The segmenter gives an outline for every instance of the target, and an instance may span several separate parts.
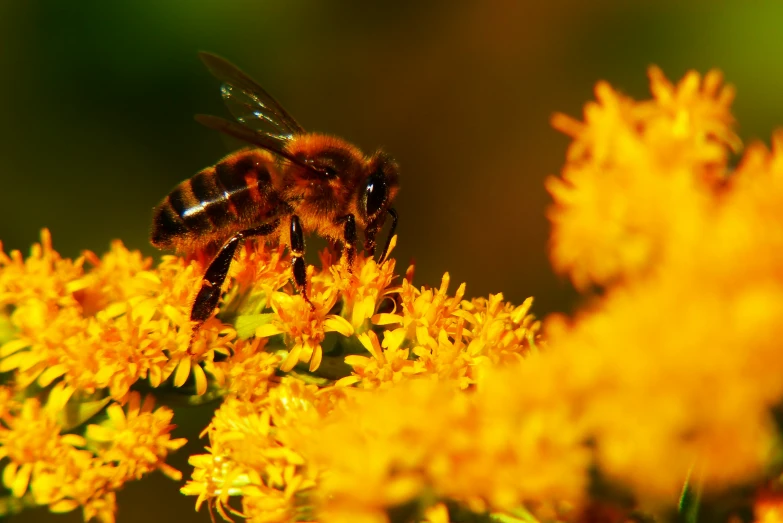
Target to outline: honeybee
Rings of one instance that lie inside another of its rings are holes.
[[[342,255],[350,269],[354,261],[358,230],[363,231],[365,249],[372,257],[375,249],[375,238],[389,215],[393,221],[379,260],[384,261],[397,224],[397,215],[391,204],[398,190],[398,166],[390,156],[381,151],[365,157],[356,147],[337,137],[307,132],[258,84],[228,61],[210,53],[200,53],[200,57],[212,75],[221,81],[222,98],[237,122],[210,115],[197,115],[195,119],[204,125],[244,141],[253,147],[233,153],[176,186],[153,211],[151,243],[159,249],[173,249],[183,253],[216,252],[204,274],[201,287],[192,306],[190,318],[194,325],[194,332],[211,316],[219,301],[221,290],[238,245],[247,238],[262,237],[268,242],[285,244],[291,251],[293,279],[303,298],[314,308],[307,295],[304,233],[315,233],[342,245]]]

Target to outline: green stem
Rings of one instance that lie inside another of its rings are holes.
[[[678,511],[681,523],[696,523],[698,519],[698,515],[701,496],[701,489],[699,484],[695,489],[691,478],[693,467],[688,471],[688,476],[684,484],[678,505]]]

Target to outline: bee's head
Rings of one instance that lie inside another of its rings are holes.
[[[369,160],[366,165],[367,169],[367,176],[362,184],[358,188],[358,210],[364,222],[369,224],[378,222],[381,226],[386,213],[398,190],[398,167],[396,163],[388,154],[381,152],[376,152]]]
[[[389,245],[397,224],[397,214],[390,206],[398,190],[398,166],[390,156],[382,152],[376,152],[366,163],[365,177],[358,187],[357,200],[357,221],[364,224],[364,246],[366,251],[372,255],[375,250],[375,237],[384,225],[387,214],[392,217],[392,224],[380,258],[382,262],[388,253]]]

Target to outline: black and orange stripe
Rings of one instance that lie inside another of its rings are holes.
[[[171,192],[154,210],[151,243],[157,247],[187,250],[225,239],[245,228],[260,224],[274,217],[279,211],[280,201],[275,192],[272,181],[273,157],[267,153],[256,149],[232,154],[211,167],[205,169],[176,186]]]

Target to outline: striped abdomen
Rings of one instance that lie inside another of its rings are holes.
[[[154,246],[161,248],[172,248],[182,251],[192,250],[216,242],[222,242],[237,232],[265,222],[274,217],[279,210],[279,200],[274,190],[270,173],[273,163],[272,156],[258,149],[231,154],[214,166],[203,170],[188,180],[181,183],[154,209],[151,241]]]

